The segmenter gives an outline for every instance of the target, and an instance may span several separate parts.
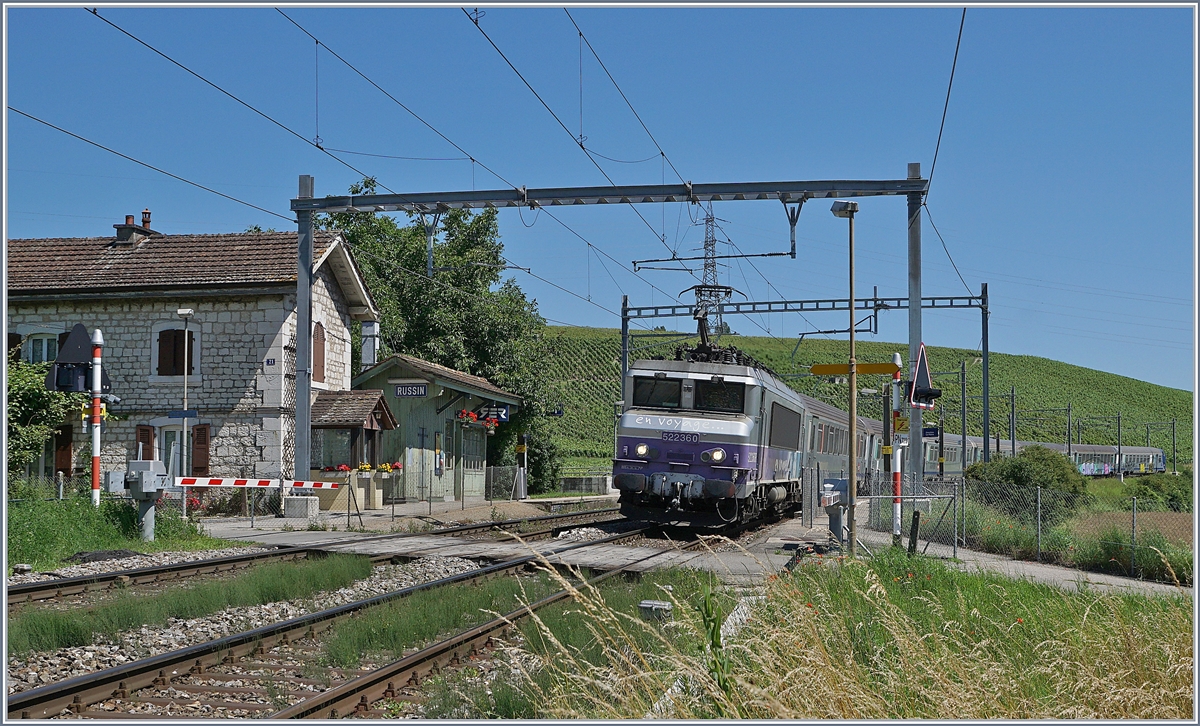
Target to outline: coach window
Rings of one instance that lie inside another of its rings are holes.
[[[745,383],[728,383],[721,381],[696,381],[695,392],[695,409],[707,411],[731,413],[742,413],[744,409]]]
[[[633,406],[638,407],[665,408],[679,409],[681,403],[682,381],[677,379],[642,377],[634,377],[634,385]]]

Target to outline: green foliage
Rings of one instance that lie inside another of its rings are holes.
[[[259,566],[230,580],[199,583],[187,588],[178,588],[152,595],[122,594],[95,607],[73,610],[29,610],[8,619],[9,655],[22,655],[32,651],[47,651],[90,644],[99,636],[111,638],[123,631],[149,624],[161,625],[171,618],[197,618],[228,608],[307,598],[323,591],[336,590],[368,576],[371,571],[370,559],[357,555],[331,555],[326,558],[290,563],[270,563]]]
[[[709,672],[721,690],[728,696],[732,695],[733,683],[729,658],[722,646],[721,637],[721,629],[723,618],[722,609],[709,586],[705,586],[700,602],[695,606],[702,620],[707,638],[707,664]],[[715,704],[719,710],[721,704]]]
[[[432,282],[426,275],[426,232],[419,220],[403,226],[391,217],[365,212],[351,212],[317,216],[316,227],[341,230],[346,236],[382,316],[380,328],[381,354],[403,353],[482,377],[522,398],[523,403],[508,424],[502,424],[488,440],[488,460],[491,465],[516,465],[513,447],[520,432],[529,434],[530,491],[552,488],[560,471],[556,444],[548,433],[545,360],[554,356],[554,351],[544,334],[545,324],[536,307],[512,278],[503,279],[504,258],[495,209],[473,214],[468,210],[451,210],[442,216],[433,256],[436,270]],[[376,190],[376,180],[368,178],[351,186],[350,194],[371,194]]]
[[[425,645],[440,635],[481,624],[518,608],[524,602],[533,602],[557,589],[546,576],[535,578],[506,577],[446,586],[414,593],[399,601],[367,611],[338,625],[332,637],[327,639],[324,646],[325,660],[338,667],[355,667],[364,656],[380,655],[388,659],[398,659],[408,649]]]
[[[1087,491],[1087,480],[1078,471],[1075,465],[1065,455],[1042,446],[1029,446],[1020,451],[1015,457],[1002,457],[986,462],[978,462],[968,466],[966,472],[967,479],[1006,484],[1019,487],[1038,487],[1074,493],[1083,493]]]
[[[31,494],[20,502],[9,501],[7,508],[7,550],[9,563],[28,563],[38,570],[51,569],[76,552],[115,549],[129,549],[148,552],[156,551],[217,549],[229,546],[229,542],[205,536],[190,522],[171,509],[158,510],[155,522],[155,542],[141,542],[134,506],[122,500],[103,498],[99,509],[91,503],[90,494],[76,495],[60,501],[45,501],[41,496],[47,490],[35,487],[27,487],[16,492]]]
[[[45,388],[45,378],[50,369],[50,363],[25,363],[10,355],[8,364],[7,397],[8,470],[10,474],[22,471],[26,465],[36,460],[53,434],[54,430],[65,423],[69,414],[77,412],[86,399],[85,394],[50,391]]]
[[[1127,478],[1123,493],[1125,497],[1138,497],[1140,507],[1145,499],[1173,511],[1182,512],[1193,512],[1193,480],[1191,476],[1164,474],[1155,474],[1144,476]]]
[[[1145,445],[1145,430],[1141,423],[1178,419],[1178,454],[1181,465],[1192,460],[1192,393],[1043,358],[990,353],[991,394],[1017,388],[1017,409],[1073,407],[1075,423],[1089,416],[1112,416],[1123,413],[1125,446]],[[550,420],[550,431],[563,455],[611,463],[613,440],[613,402],[620,399],[620,331],[616,329],[550,326],[546,335],[555,341],[557,355],[547,361],[551,399],[564,405],[565,416]],[[847,362],[848,341],[806,338],[792,357],[795,340],[740,335],[731,342],[780,374],[805,372],[813,364]],[[956,348],[926,347],[933,371],[957,371],[966,360],[967,396],[979,397],[982,386],[982,366],[973,362],[982,352]],[[1017,439],[1036,441],[1064,441],[1067,419],[1064,412],[1018,415]],[[821,376],[786,380],[796,390],[846,409],[846,387]],[[944,412],[948,431],[959,430],[960,388],[955,377],[938,378],[943,392],[933,416]],[[859,362],[887,362],[896,351],[906,360],[908,344],[858,340],[856,354]],[[672,356],[676,343],[673,338],[638,339],[635,332],[631,348],[654,344],[631,353],[630,360]],[[1094,421],[1083,429],[1083,443],[1116,444],[1116,429]],[[983,435],[979,399],[968,399],[968,435]],[[878,419],[882,414],[878,397],[859,400],[859,414]],[[993,403],[992,435],[1007,423],[1006,410]],[[1170,434],[1154,430],[1150,444],[1170,453]],[[886,376],[860,376],[861,386],[879,389]],[[1054,420],[1034,421],[1035,416]]]

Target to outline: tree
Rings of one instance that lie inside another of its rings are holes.
[[[552,488],[561,468],[547,425],[548,393],[545,358],[554,353],[535,301],[530,301],[513,279],[503,279],[504,258],[495,209],[476,214],[466,210],[449,210],[440,221],[441,240],[434,240],[434,265],[439,269],[432,280],[426,276],[426,232],[418,219],[402,226],[394,218],[367,212],[351,212],[320,215],[313,221],[316,227],[343,231],[381,313],[380,336],[381,354],[404,353],[482,377],[524,399],[510,423],[500,426],[488,440],[488,461],[495,466],[516,464],[514,447],[519,432],[529,433],[529,460],[531,491]],[[350,186],[350,195],[373,194],[376,188],[376,180],[369,178]],[[357,343],[352,349],[352,364],[357,368],[361,353]]]
[[[7,395],[8,399],[7,422],[8,450],[8,470],[10,475],[21,472],[25,466],[36,460],[55,431],[67,421],[70,414],[77,412],[86,399],[84,394],[71,394],[45,389],[44,381],[50,367],[49,363],[25,363],[10,355],[8,366]]]

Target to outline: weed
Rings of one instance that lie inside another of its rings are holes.
[[[74,610],[30,610],[8,620],[8,646],[10,655],[22,655],[32,651],[49,651],[64,647],[92,644],[97,636],[112,638],[120,632],[146,624],[163,624],[170,618],[197,618],[229,607],[252,605],[311,597],[321,591],[338,589],[370,575],[371,567],[368,557],[332,555],[322,559],[260,565],[230,580],[197,583],[193,587],[174,589],[151,595],[124,594],[91,608]]]

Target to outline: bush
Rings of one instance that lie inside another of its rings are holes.
[[[1087,479],[1081,475],[1073,462],[1064,455],[1042,446],[1029,446],[1013,457],[1001,457],[988,462],[979,462],[969,465],[965,473],[967,478],[1022,487],[1039,487],[1078,494],[1087,492]]]
[[[1149,499],[1166,508],[1178,512],[1193,512],[1193,481],[1191,476],[1164,474],[1155,474],[1127,479],[1123,494],[1127,497],[1136,497],[1140,500]]]

